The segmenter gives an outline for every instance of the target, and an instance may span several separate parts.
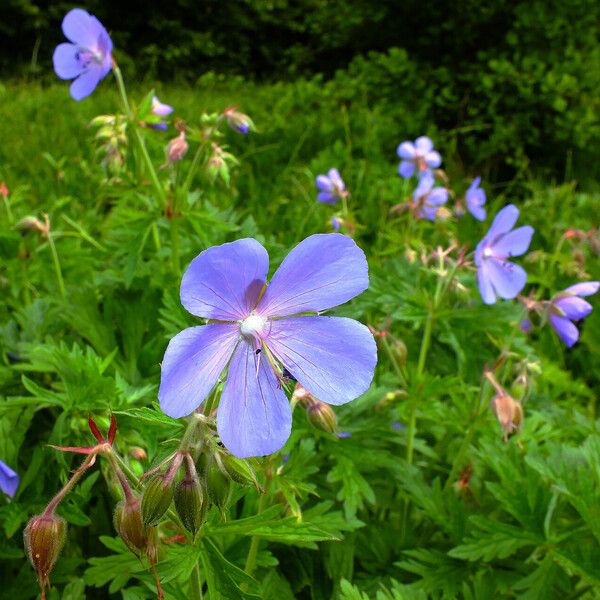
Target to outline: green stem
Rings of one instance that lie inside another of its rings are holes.
[[[190,575],[189,583],[190,587],[190,600],[202,600],[203,598],[202,585],[201,581],[199,563],[196,563],[192,572]]]
[[[391,362],[395,372],[399,379],[402,385],[406,385],[406,378],[398,361],[396,357],[393,352],[389,342],[386,336],[381,337],[382,343],[388,357]]]
[[[249,575],[252,575],[256,565],[256,561],[260,542],[260,538],[257,536],[252,536],[251,542],[246,560],[244,571]],[[261,514],[267,507],[269,498],[267,493],[265,492],[260,497],[257,514]]]
[[[181,271],[180,267],[179,248],[179,222],[177,217],[174,214],[170,221],[171,247],[171,255],[173,270],[176,275],[179,275]]]
[[[113,59],[113,70],[125,112],[129,120],[131,121],[134,128],[134,134],[140,150],[159,200],[164,209],[165,203],[165,194],[164,189],[159,180],[156,171],[146,147],[143,137],[140,132],[136,123],[133,122],[134,116],[129,103],[121,71],[116,62]]]
[[[200,143],[195,153],[190,166],[182,187],[182,196],[185,202],[186,201],[193,179],[198,167],[204,149],[208,142],[208,138],[206,140]]]
[[[52,256],[53,261],[58,285],[61,296],[64,300],[66,297],[66,293],[61,268],[57,251],[54,242],[52,234],[48,231],[47,236],[48,242]]]

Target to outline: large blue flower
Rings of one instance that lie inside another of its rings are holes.
[[[288,373],[316,398],[329,404],[340,405],[355,399],[367,390],[372,380],[376,361],[376,345],[368,328],[349,318],[320,316],[321,312],[346,302],[368,287],[368,270],[365,255],[351,238],[337,233],[311,235],[292,250],[266,286],[269,261],[267,251],[254,239],[243,239],[206,250],[193,260],[183,277],[181,288],[182,305],[191,313],[209,320],[209,324],[185,329],[170,341],[163,360],[159,398],[162,410],[174,418],[190,414],[205,400],[226,367],[228,372],[217,412],[217,430],[224,445],[237,457],[267,455],[280,449],[290,435],[292,419],[291,407],[281,386],[281,378]]]
[[[71,43],[62,43],[57,46],[53,55],[54,70],[60,78],[65,80],[74,79],[70,87],[70,94],[77,102],[91,94],[101,79],[105,77],[112,68],[112,42],[106,30],[97,18],[81,9],[72,9],[65,17],[62,23],[62,31]]]
[[[550,303],[549,312],[549,320],[558,335],[567,347],[572,347],[577,341],[579,337],[579,332],[573,321],[578,321],[586,317],[592,310],[591,304],[581,298],[595,294],[600,288],[600,282],[596,281],[590,281],[588,282],[582,282],[571,286],[554,296]]]

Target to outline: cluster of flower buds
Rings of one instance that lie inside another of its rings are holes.
[[[95,117],[90,123],[90,127],[99,128],[94,138],[98,144],[97,152],[102,158],[102,164],[106,171],[112,175],[119,176],[125,163],[125,155],[128,142],[127,133],[127,119],[122,115],[117,114],[115,115],[102,115]]]
[[[211,183],[220,178],[224,183],[228,185],[230,181],[230,167],[238,164],[238,162],[234,155],[225,151],[223,147],[213,142],[211,145],[211,152],[207,161],[206,170]]]
[[[297,382],[292,397],[292,401],[300,404],[305,408],[308,422],[317,429],[326,433],[338,436],[338,427],[337,418],[333,410],[330,405],[318,400]]]

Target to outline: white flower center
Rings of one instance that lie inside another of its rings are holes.
[[[487,258],[491,257],[493,254],[492,248],[490,247],[486,247],[483,252],[483,256]]]
[[[254,314],[252,314],[240,322],[240,332],[242,336],[248,340],[252,340],[256,341],[261,338],[264,332],[266,321],[264,317]]]

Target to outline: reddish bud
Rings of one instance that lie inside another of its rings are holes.
[[[140,503],[139,499],[132,495],[130,495],[116,506],[114,516],[114,522],[115,528],[125,544],[135,556],[141,556],[142,552],[148,549],[148,537],[143,523]]]
[[[24,541],[27,553],[36,573],[41,590],[42,599],[45,599],[45,589],[49,581],[49,576],[65,543],[67,526],[65,520],[55,514],[51,513],[36,516],[31,518],[24,531]]]

